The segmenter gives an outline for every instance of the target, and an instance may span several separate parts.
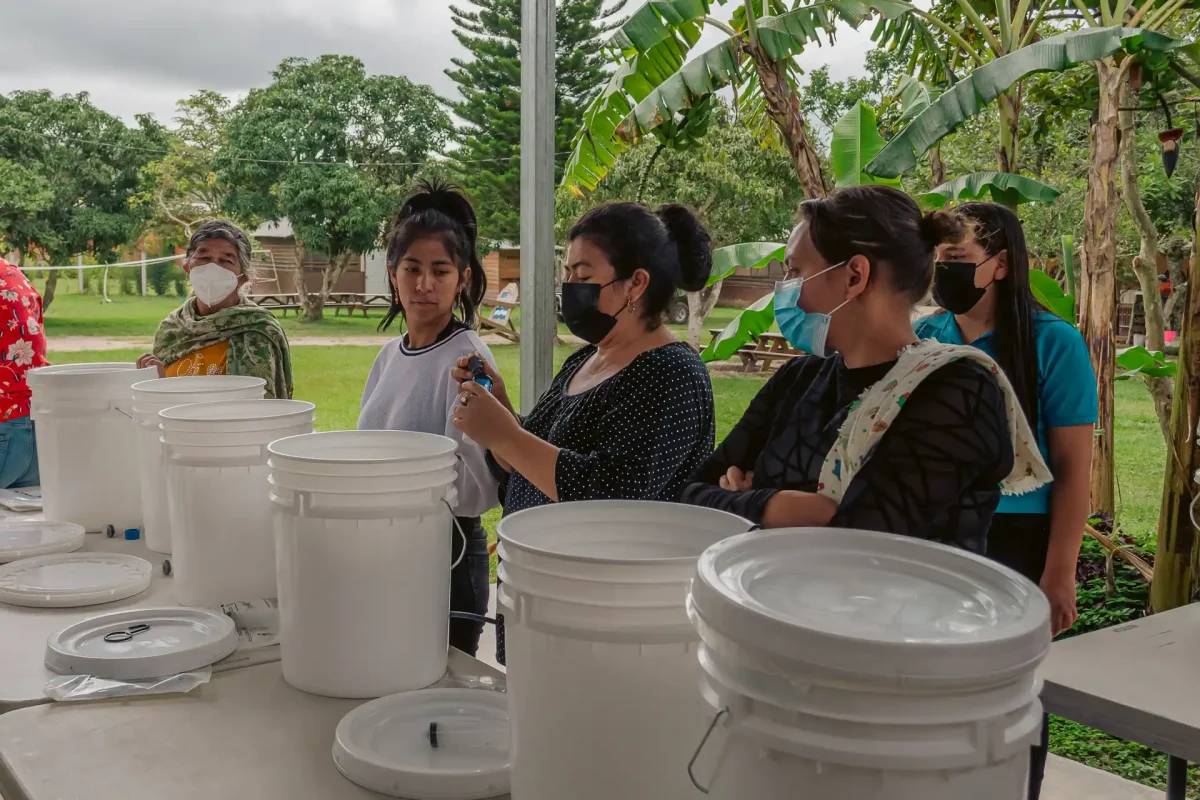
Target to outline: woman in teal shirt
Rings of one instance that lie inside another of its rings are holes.
[[[1038,583],[1050,601],[1054,634],[1070,628],[1076,620],[1076,562],[1090,508],[1089,485],[1093,431],[1097,416],[1096,381],[1085,342],[1074,326],[1040,307],[1029,289],[1029,259],[1020,219],[1008,208],[990,203],[967,203],[955,211],[974,226],[974,235],[964,244],[939,247],[934,282],[934,300],[947,311],[916,322],[917,336],[955,344],[969,343],[991,355],[1000,365],[1017,393],[1043,455],[1054,476],[1053,483],[1022,496],[1002,496],[988,534],[987,554]],[[1036,752],[1030,773],[1030,798],[1038,797],[1046,751]]]

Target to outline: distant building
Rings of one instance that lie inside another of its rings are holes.
[[[284,219],[265,223],[251,233],[262,253],[258,257],[258,270],[253,285],[253,294],[288,294],[296,292],[296,277],[297,255],[295,238],[289,220]],[[334,292],[381,294],[389,293],[383,251],[373,251],[360,257],[346,269],[333,288]],[[328,258],[326,253],[304,251],[305,284],[310,292],[319,290]]]

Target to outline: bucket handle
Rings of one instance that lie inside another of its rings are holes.
[[[723,717],[727,716],[731,713],[729,707],[725,707],[717,712],[692,756],[687,767],[689,778],[696,789],[706,795],[710,793],[711,787],[702,786],[696,776],[694,771],[695,765],[702,753],[710,737]]]
[[[447,500],[443,497],[442,502],[450,512],[452,521],[462,540],[463,546],[458,559],[451,565],[451,570],[456,569],[465,557],[468,546],[468,540],[464,531],[459,523],[457,518],[454,514],[454,511]]]

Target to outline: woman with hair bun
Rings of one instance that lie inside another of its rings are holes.
[[[492,395],[473,383],[463,361],[454,375],[461,384],[461,403],[455,410],[457,428],[490,449],[491,462],[500,481],[504,515],[548,503],[604,499],[673,500],[713,449],[715,417],[711,385],[705,365],[691,346],[678,340],[663,324],[663,315],[677,289],[700,290],[712,272],[709,235],[686,208],[670,204],[654,212],[636,203],[613,203],[588,211],[570,230],[562,297],[562,313],[569,330],[588,344],[569,357],[543,396],[524,418],[518,417],[509,401],[502,378],[491,370]],[[503,662],[503,630],[498,631],[498,659]]]
[[[1022,494],[1050,479],[1026,424],[1010,385],[991,359],[977,350],[918,340],[910,323],[913,306],[929,292],[937,246],[965,239],[964,222],[945,211],[924,215],[910,197],[890,187],[868,186],[842,190],[828,198],[804,202],[786,252],[787,279],[776,286],[775,311],[780,330],[795,347],[809,354],[790,361],[764,386],[743,417],[684,493],[685,502],[731,511],[766,527],[817,526],[856,528],[916,536],[984,553],[988,528],[1002,491]]]
[[[387,240],[386,262],[392,293],[391,307],[379,327],[385,331],[399,316],[407,332],[383,346],[366,380],[357,428],[371,430],[407,430],[448,436],[458,442],[457,523],[467,537],[466,552],[451,574],[450,610],[485,615],[488,607],[489,573],[486,535],[479,516],[498,505],[497,484],[487,465],[483,447],[464,439],[451,423],[451,411],[457,399],[457,388],[448,374],[460,358],[476,352],[490,364],[493,357],[472,327],[486,288],[486,278],[476,252],[476,216],[466,196],[442,183],[420,183],[418,192],[404,202]],[[450,645],[474,656],[484,623],[455,618],[450,621]],[[456,531],[449,530],[452,559],[459,560],[464,543]]]

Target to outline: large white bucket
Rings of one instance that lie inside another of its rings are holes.
[[[1024,800],[1030,746],[1038,739],[1042,717],[1036,668],[1050,645],[1049,606],[1037,587],[1013,571],[963,551],[908,537],[852,530],[796,529],[738,536],[713,546],[700,560],[688,607],[702,640],[703,693],[711,705],[712,735],[696,735],[697,751],[709,757],[687,767],[695,780],[719,800],[790,800],[798,797],[890,800]]]
[[[455,502],[456,442],[442,436],[398,431],[337,431],[298,436],[271,443],[270,480],[275,525],[283,675],[289,684],[304,691],[332,697],[371,698],[423,688],[442,678],[447,665],[452,506]]]
[[[227,375],[185,376],[143,381],[132,386],[133,400],[132,413],[137,424],[143,517],[142,534],[147,547],[156,552],[168,554],[172,551],[165,461],[161,441],[161,422],[158,415],[160,411],[177,405],[228,400],[262,399],[265,393],[265,380],[261,378]]]
[[[275,399],[212,402],[172,407],[159,412],[168,485],[172,548],[172,559],[177,600],[183,605],[210,607],[225,603],[276,596],[274,542],[269,494],[267,445],[274,440],[312,431],[314,405],[308,402]]]
[[[671,800],[702,797],[689,781],[684,766],[711,713],[698,693],[697,636],[684,611],[687,588],[700,554],[711,544],[749,529],[749,522],[722,512],[674,504],[624,501],[600,501],[543,506],[514,514],[500,523],[498,604],[505,615],[507,668],[513,754],[512,795],[523,800],[612,800],[616,798]]]
[[[89,531],[102,531],[111,525],[118,531],[141,527],[141,507],[136,429],[131,416],[131,384],[156,376],[154,368],[138,370],[134,363],[85,363],[42,367],[28,371],[26,379],[32,393],[31,417],[37,425],[37,446],[45,519],[79,524]]]

